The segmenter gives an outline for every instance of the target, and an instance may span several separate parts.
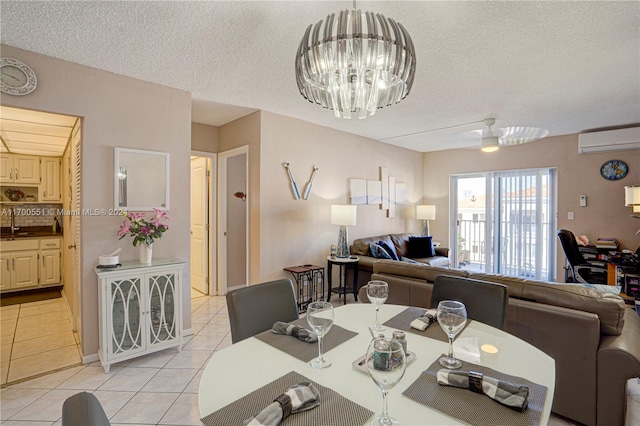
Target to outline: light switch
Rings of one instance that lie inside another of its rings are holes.
[[[574,212],[568,212],[568,220],[574,220]]]
[[[587,205],[587,199],[586,195],[580,195],[580,206],[582,207],[586,207]]]

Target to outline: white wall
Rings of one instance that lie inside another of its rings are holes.
[[[82,209],[113,209],[113,147],[123,147],[168,152],[170,156],[170,230],[154,246],[154,258],[180,258],[186,262],[183,277],[183,292],[184,328],[191,328],[190,308],[189,233],[189,185],[191,138],[191,95],[186,92],[106,72],[4,45],[1,45],[2,55],[18,59],[28,64],[38,75],[38,86],[35,92],[26,96],[2,95],[2,104],[11,106],[83,117],[83,134]],[[97,264],[98,255],[111,253],[116,247],[122,247],[121,260],[136,260],[138,256],[129,239],[118,241],[116,234],[122,218],[110,216],[83,216],[81,220],[82,234],[82,338],[84,355],[95,354],[98,348],[98,317],[97,278],[93,269]]]

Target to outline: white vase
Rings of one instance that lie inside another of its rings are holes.
[[[152,262],[152,252],[153,244],[149,245],[145,243],[141,243],[139,246],[139,260],[141,264],[151,264]]]

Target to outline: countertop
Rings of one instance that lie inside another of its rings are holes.
[[[62,230],[54,234],[52,230],[51,226],[32,226],[30,227],[20,227],[20,229],[16,231],[12,234],[9,227],[4,227],[0,228],[0,239],[5,240],[16,239],[35,238],[56,237],[60,237],[63,235]]]

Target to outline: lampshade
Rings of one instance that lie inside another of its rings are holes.
[[[357,207],[356,205],[331,205],[331,224],[333,225],[356,226]]]
[[[435,220],[436,216],[436,212],[435,205],[418,205],[416,208],[416,219],[421,220]]]
[[[304,98],[325,108],[332,109],[336,117],[350,119],[353,112],[361,119],[374,114],[378,108],[392,105],[399,102],[409,94],[414,80],[416,58],[414,45],[408,32],[401,24],[380,14],[362,11],[354,7],[352,10],[341,10],[336,20],[336,14],[327,15],[326,20],[308,26],[298,48],[295,61],[295,71],[298,88]]]
[[[635,206],[640,205],[640,186],[625,186],[625,206]]]

